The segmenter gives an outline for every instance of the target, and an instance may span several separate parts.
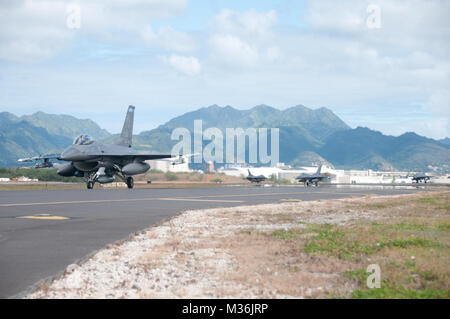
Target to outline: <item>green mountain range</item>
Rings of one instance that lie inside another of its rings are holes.
[[[438,167],[447,167],[449,170],[450,160],[450,145],[446,145],[438,141],[421,136],[411,132],[406,133],[398,137],[384,135],[381,133],[367,128],[359,127],[355,129],[338,132],[329,137],[326,142],[317,152],[338,167],[345,168],[356,168],[361,169],[368,168],[378,170],[389,170],[393,168],[401,170],[424,171],[430,170],[429,166]]]
[[[96,139],[104,139],[111,135],[108,131],[100,128],[100,126],[90,119],[78,119],[69,115],[61,115],[49,114],[42,112],[37,112],[31,115],[25,115],[19,118],[18,121],[26,121],[38,127],[41,127],[47,130],[49,134],[64,136],[68,137],[72,139],[82,133],[87,134]]]
[[[213,105],[177,117],[151,131],[143,132],[137,136],[141,144],[152,145],[153,149],[168,152],[177,141],[170,141],[170,135],[173,129],[179,127],[185,127],[193,131],[193,121],[201,119],[203,123],[203,129],[210,127],[218,127],[224,133],[226,127],[236,128],[259,127],[279,127],[280,147],[280,161],[296,166],[310,165],[320,163],[330,163],[337,168],[342,168],[387,170],[396,169],[422,171],[430,170],[429,166],[449,168],[450,152],[448,138],[438,141],[420,136],[414,133],[406,133],[398,137],[384,135],[377,131],[359,127],[353,130],[330,110],[326,108],[321,108],[313,110],[302,105],[298,105],[284,110],[279,110],[266,105],[260,105],[247,110],[238,110],[229,106],[221,107]]]
[[[300,105],[283,110],[279,110],[266,105],[260,105],[247,110],[238,110],[229,106],[221,107],[213,105],[177,117],[151,131],[142,132],[139,136],[144,143],[164,152],[170,152],[172,146],[178,142],[170,139],[171,131],[178,127],[184,127],[193,132],[194,120],[202,120],[203,129],[211,127],[218,127],[225,137],[225,128],[241,128],[245,129],[251,127],[276,128],[280,128],[280,160],[287,163],[294,161],[302,152],[313,151],[322,146],[326,138],[337,132],[350,129],[350,127],[346,124],[330,110],[325,108],[313,110]]]
[[[328,163],[338,168],[389,170],[393,168],[403,170],[428,171],[432,167],[439,167],[444,171],[449,171],[450,145],[448,138],[437,141],[410,132],[397,137],[384,135],[376,131],[360,127],[352,129],[330,110],[326,108],[312,109],[299,105],[283,110],[279,110],[266,105],[259,105],[247,110],[238,110],[230,106],[223,107],[212,105],[179,116],[156,128],[134,136],[134,144],[137,149],[157,151],[167,153],[178,142],[169,139],[174,128],[184,127],[193,132],[193,120],[202,120],[203,130],[212,127],[218,127],[225,134],[225,128],[247,128],[252,127],[279,128],[280,146],[280,161],[296,166],[310,165],[320,163]],[[97,139],[110,142],[117,137],[100,128],[96,123],[90,120],[82,120],[66,115],[53,115],[39,112],[29,116],[17,117],[10,113],[0,113],[0,166],[17,166],[16,158],[60,151],[71,143],[72,138],[81,133],[86,133]],[[205,146],[210,141],[204,141]]]
[[[17,165],[17,159],[22,157],[35,156],[41,154],[50,153],[59,151],[71,143],[72,139],[64,136],[50,134],[45,128],[38,127],[27,121],[16,120],[18,118],[9,113],[0,113],[0,166],[12,166]]]
[[[3,111],[0,115],[0,166],[16,166],[18,158],[40,155],[41,154],[56,153],[61,151],[72,143],[74,137],[84,132],[97,139],[103,139],[110,135],[107,131],[100,128],[96,123],[91,120],[83,120],[67,115],[56,115],[39,112],[29,115],[18,117],[13,114]]]

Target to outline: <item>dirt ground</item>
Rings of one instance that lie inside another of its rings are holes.
[[[130,236],[127,240],[111,244],[81,264],[68,266],[65,272],[50,282],[43,282],[27,298],[336,298],[449,298],[450,283],[449,278],[450,210],[449,191],[393,196],[376,196],[307,202],[296,201],[254,206],[186,211],[161,224]],[[366,287],[367,265],[379,263],[382,273],[382,288],[370,289]]]

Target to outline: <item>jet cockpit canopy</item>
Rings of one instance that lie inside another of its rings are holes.
[[[83,134],[75,138],[73,142],[74,145],[87,145],[92,144],[94,140],[93,140],[89,135]]]

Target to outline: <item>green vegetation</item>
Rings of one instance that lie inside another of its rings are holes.
[[[23,176],[33,179],[37,179],[40,181],[47,181],[68,182],[83,182],[83,178],[71,177],[64,177],[57,174],[57,169],[47,169],[25,168],[8,168],[0,167],[0,177],[8,178],[12,179],[17,178]]]
[[[307,245],[303,248],[306,252],[311,253],[328,254],[343,259],[354,259],[359,257],[363,254],[373,254],[379,247],[375,244],[365,242],[356,236],[358,233],[351,231],[347,231],[340,227],[329,224],[321,224],[317,225],[309,225],[304,232],[311,232],[316,235],[307,240]]]
[[[26,115],[19,117],[3,111],[0,115],[0,166],[17,166],[17,159],[21,158],[47,154],[59,153],[71,144],[74,137],[82,133],[88,134],[95,139],[99,139],[107,137],[110,133],[101,129],[97,124],[90,120],[83,120],[67,115],[54,115],[38,112],[31,115]]]
[[[238,110],[229,106],[225,107],[213,106],[199,109],[179,116],[151,131],[143,132],[139,135],[143,143],[161,151],[168,151],[177,142],[169,140],[173,127],[186,127],[192,131],[193,118],[203,119],[205,127],[217,127],[225,133],[225,127],[279,127],[280,161],[293,165],[309,165],[313,162],[328,162],[339,168],[389,170],[393,167],[402,170],[427,171],[429,165],[441,167],[447,164],[450,157],[450,148],[448,144],[411,133],[406,133],[397,137],[390,136],[362,127],[351,129],[329,109],[323,108],[312,110],[301,105],[295,106],[281,111],[265,105],[260,105],[248,110]]]
[[[401,286],[397,287],[393,287],[387,286],[382,285],[379,289],[372,289],[362,290],[358,289],[352,292],[352,298],[359,299],[435,299],[439,298],[444,299],[450,298],[450,291],[437,288],[438,289],[424,289],[418,290],[407,288]]]
[[[277,230],[272,233],[272,236],[277,237],[275,238],[286,239],[284,240],[289,239],[296,238],[300,235],[299,234],[297,231],[293,230]]]
[[[388,211],[394,206],[397,214],[401,212],[407,216],[413,212],[418,212],[416,216],[389,219],[384,222],[361,222],[349,225],[321,224],[304,224],[303,228],[298,227],[271,233],[273,237],[286,241],[294,250],[298,249],[313,255],[325,255],[351,265],[349,270],[342,273],[344,277],[356,283],[358,287],[351,293],[350,297],[355,298],[450,298],[450,270],[448,266],[450,262],[449,250],[450,246],[450,225],[448,212],[449,198],[446,193],[422,198],[409,201],[393,201],[366,205],[360,204],[363,209],[383,210]],[[379,264],[381,271],[381,288],[367,289],[366,281],[369,275],[366,269],[369,264]]]
[[[417,202],[420,203],[431,204],[437,206],[441,209],[446,209],[444,210],[450,211],[450,200],[448,197],[444,196],[435,196],[431,197],[426,197],[418,199]]]
[[[414,133],[407,133],[398,137],[388,136],[376,131],[360,127],[352,129],[330,110],[326,108],[312,109],[299,105],[281,111],[266,105],[260,105],[247,110],[238,110],[229,106],[223,107],[213,105],[177,117],[153,130],[143,132],[133,137],[134,147],[140,150],[149,150],[169,153],[176,141],[169,139],[175,127],[185,127],[193,131],[193,118],[203,119],[205,127],[218,127],[224,134],[227,127],[275,127],[279,128],[280,152],[280,161],[294,165],[308,165],[312,162],[329,162],[341,168],[386,170],[392,168],[425,171],[429,165],[441,167],[447,164],[450,153],[448,142],[438,141],[420,136]],[[3,111],[0,115],[0,165],[9,166],[17,165],[17,158],[59,152],[69,145],[75,136],[81,133],[89,134],[95,139],[111,143],[119,135],[111,135],[92,121],[79,119],[66,115],[55,115],[38,112],[34,114],[20,117]]]
[[[69,115],[48,114],[43,112],[37,112],[31,115],[24,115],[19,118],[19,120],[26,121],[34,125],[34,126],[43,128],[51,134],[68,137],[68,138],[72,139],[80,134],[87,134],[96,139],[101,139],[106,138],[111,134],[105,130],[100,128],[96,123],[89,119],[79,119]]]
[[[178,178],[177,174],[173,173],[174,172],[167,171],[164,175],[166,179],[166,180],[170,181],[174,181],[179,179]]]

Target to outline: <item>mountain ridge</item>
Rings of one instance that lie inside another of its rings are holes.
[[[229,105],[221,106],[214,104],[175,117],[154,129],[141,132],[133,137],[136,149],[169,152],[178,141],[172,141],[170,137],[173,129],[179,127],[187,127],[192,133],[194,120],[202,120],[203,128],[218,127],[224,133],[224,128],[278,127],[280,134],[280,161],[299,166],[313,165],[319,162],[330,163],[337,168],[369,169],[388,170],[395,168],[422,171],[428,170],[430,166],[446,166],[450,157],[450,138],[435,140],[410,132],[406,132],[399,136],[392,136],[364,127],[351,128],[328,108],[324,107],[312,109],[300,104],[281,110],[265,104],[261,104],[245,110],[236,109]],[[45,153],[60,151],[69,145],[73,137],[81,133],[88,133],[95,139],[112,142],[119,134],[111,134],[89,119],[78,119],[69,115],[58,115],[41,112],[19,117],[9,112],[0,112],[0,151],[3,155],[0,165],[17,165],[16,161],[18,157],[30,156]]]

